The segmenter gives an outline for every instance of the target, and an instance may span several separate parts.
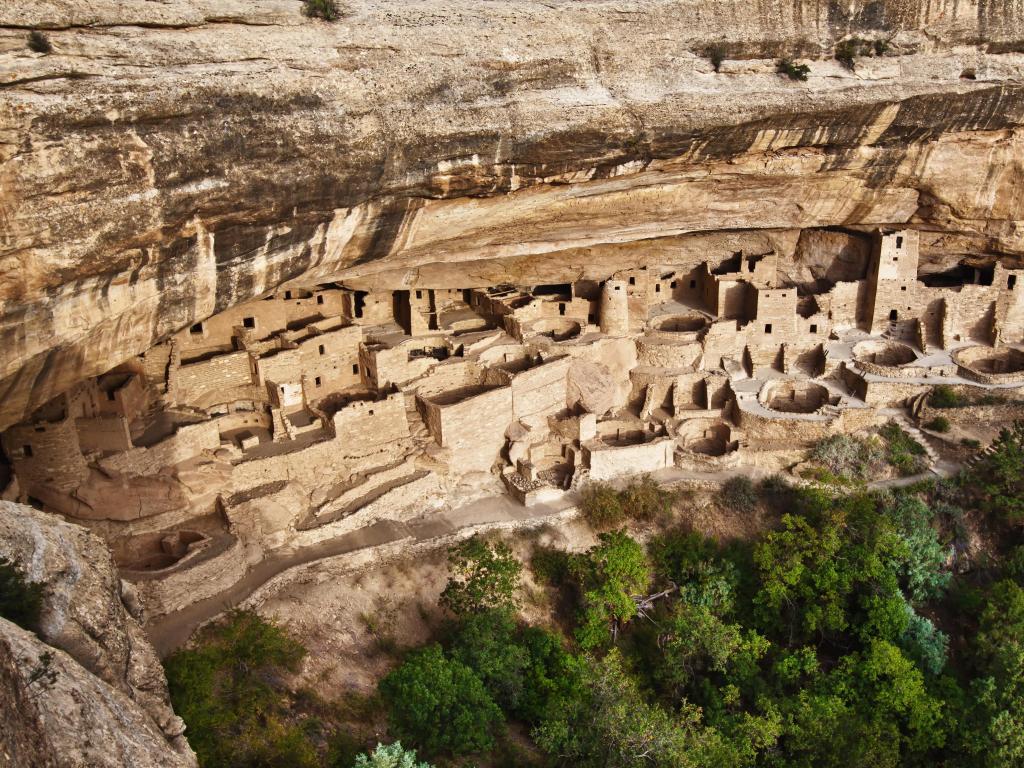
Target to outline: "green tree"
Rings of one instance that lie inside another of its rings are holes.
[[[353,768],[433,768],[429,763],[416,761],[416,751],[404,749],[399,741],[388,745],[379,744],[372,753],[359,755],[356,759]]]
[[[172,705],[188,726],[188,739],[203,768],[233,768],[237,766],[275,765],[284,768],[313,768],[319,765],[317,750],[302,727],[291,721],[279,681],[284,673],[297,671],[307,650],[284,629],[253,611],[232,611],[225,619],[204,629],[193,646],[171,656],[165,664]]]
[[[1024,521],[1024,422],[1017,422],[1010,428],[1002,430],[999,437],[993,444],[993,450],[981,458],[971,469],[967,484],[982,507],[1011,524]]]
[[[478,536],[474,536],[457,544],[449,550],[448,563],[452,574],[440,597],[440,604],[458,615],[495,609],[511,609],[516,607],[515,593],[519,583],[522,566],[505,542],[492,543]]]
[[[645,701],[635,681],[626,671],[619,650],[614,649],[600,661],[588,659],[582,663],[580,695],[550,715],[533,733],[536,742],[547,753],[558,758],[560,764],[592,768],[640,768],[644,766],[680,768],[703,765],[712,740],[701,727],[699,709],[684,703],[678,713],[672,714]]]
[[[440,645],[434,644],[410,654],[404,663],[381,680],[379,690],[388,709],[391,729],[401,740],[418,745],[430,755],[443,753],[464,754],[487,750],[493,746],[495,733],[503,721],[502,714],[481,681],[471,669],[459,661],[446,658]]]
[[[595,648],[606,643],[621,626],[629,622],[637,613],[636,597],[646,589],[650,581],[650,568],[642,546],[623,532],[619,531],[601,534],[597,545],[583,555],[575,557],[570,567],[582,593],[582,605],[576,635],[582,648]]]

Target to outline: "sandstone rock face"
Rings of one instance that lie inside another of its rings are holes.
[[[80,766],[95,768],[186,768],[197,765],[190,752],[175,750],[146,713],[126,693],[108,684],[87,670],[66,653],[53,649],[34,635],[0,618],[0,683],[5,699],[0,715],[0,752],[8,765],[38,768],[70,768]],[[35,677],[44,670],[47,676]]]
[[[298,0],[91,1],[9,0],[0,7],[0,388],[0,428],[8,426],[82,377],[101,373],[181,328],[290,280],[343,281],[360,289],[559,282],[692,253],[695,263],[765,246],[792,258],[799,228],[838,227],[854,232],[881,225],[911,222],[923,231],[923,264],[945,266],[970,253],[1002,258],[1024,255],[1021,215],[1024,17],[1016,0],[797,0],[773,4],[734,0],[523,2],[350,0],[334,25],[304,18]],[[833,60],[835,42],[851,36],[888,41],[885,56],[859,59],[853,72]],[[809,58],[808,82],[795,83],[774,72],[779,55]],[[24,44],[27,28],[48,28],[54,53],[34,54]],[[726,57],[716,73],[707,55],[712,44]],[[811,265],[801,282],[828,277]]]
[[[59,685],[43,696],[30,692],[35,705],[27,711],[45,725],[43,738],[73,741],[76,731],[106,737],[123,729],[125,733],[109,742],[140,755],[153,752],[144,762],[116,762],[116,751],[102,759],[84,759],[92,753],[53,749],[61,758],[54,765],[195,765],[195,758],[183,737],[183,722],[171,711],[163,669],[142,629],[138,601],[130,594],[122,595],[122,583],[104,543],[83,528],[17,503],[0,502],[0,555],[21,564],[29,580],[44,585],[45,597],[38,640],[5,621],[0,621],[0,655],[17,667],[13,688],[28,691],[25,658],[47,651],[46,645],[56,649]],[[86,741],[80,749],[103,751],[102,739],[91,745]],[[77,753],[84,756],[78,763],[69,758]]]

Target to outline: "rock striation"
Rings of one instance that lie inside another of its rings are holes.
[[[44,603],[38,637],[0,618],[0,682],[13,707],[5,706],[0,713],[0,750],[14,761],[10,765],[39,766],[195,766],[195,758],[184,737],[184,724],[171,710],[163,670],[141,626],[141,610],[123,586],[104,543],[84,529],[19,504],[0,502],[0,555],[22,565],[29,580],[44,585]]]
[[[832,228],[853,236],[878,226],[909,224],[922,231],[922,269],[945,269],[968,253],[1011,262],[1024,252],[1021,218],[1024,17],[1016,0],[792,0],[772,4],[735,0],[525,2],[351,0],[334,25],[305,18],[298,0],[125,2],[9,0],[0,9],[0,419],[6,428],[85,377],[98,375],[194,323],[296,279],[312,285],[338,280],[362,290],[553,283],[605,278],[624,266],[727,258],[736,251],[778,253],[803,283],[828,277],[799,230]],[[858,58],[851,70],[834,59],[836,44],[856,37],[875,42],[885,55]],[[807,59],[811,76],[802,84],[775,73],[780,55]],[[33,54],[24,43],[28,29],[46,29],[54,52]]]

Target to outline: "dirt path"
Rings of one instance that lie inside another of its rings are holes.
[[[461,529],[517,521],[535,520],[555,515],[575,505],[578,494],[568,493],[557,503],[524,507],[507,496],[488,497],[438,515],[405,523],[382,521],[334,539],[297,550],[270,554],[247,572],[245,576],[223,592],[156,619],[146,625],[148,636],[162,659],[183,645],[197,628],[209,620],[241,603],[272,578],[291,568],[323,559],[409,539],[411,543],[419,543],[447,536]],[[765,470],[749,467],[740,467],[735,470],[711,473],[690,471],[672,468],[654,474],[655,479],[667,485],[693,480],[721,483],[737,475],[745,475],[755,480],[768,474]],[[869,483],[870,488],[903,486],[935,477],[930,471],[916,476]]]

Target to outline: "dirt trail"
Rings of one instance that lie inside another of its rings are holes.
[[[536,520],[556,515],[574,506],[577,501],[576,493],[568,493],[557,503],[524,507],[507,496],[488,497],[440,514],[407,523],[383,521],[324,542],[297,550],[270,554],[247,572],[243,578],[219,594],[158,618],[146,625],[147,632],[161,659],[185,644],[198,627],[223,612],[237,606],[272,578],[294,567],[367,548],[380,546],[407,539],[412,543],[419,543],[447,536],[461,529],[517,521]],[[743,475],[757,479],[769,473],[753,467],[740,467],[732,471],[709,473],[670,469],[655,473],[654,478],[664,484],[697,481],[721,483],[736,475]],[[877,488],[907,485],[936,476],[929,471],[915,476],[871,483],[868,487]]]

